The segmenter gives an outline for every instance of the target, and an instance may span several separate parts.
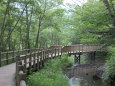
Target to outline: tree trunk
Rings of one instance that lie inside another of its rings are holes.
[[[103,0],[103,2],[108,11],[110,15],[113,20],[113,26],[115,26],[115,13],[114,15],[115,11],[114,8],[112,4],[110,4],[108,0]],[[112,3],[112,2],[111,1],[111,3]],[[110,5],[111,5],[111,6],[110,7]]]
[[[38,21],[39,19],[38,24],[38,29],[36,38],[35,47],[36,48],[40,47],[38,46],[40,33],[41,28],[43,19],[46,11],[46,1],[48,0],[45,0],[44,6],[44,10],[42,14],[41,13],[39,17]]]
[[[39,38],[41,28],[41,24],[42,20],[40,15],[39,21],[37,34],[35,46],[35,48],[38,48]]]
[[[4,45],[4,34],[6,21],[9,8],[10,4],[10,0],[8,0],[6,8],[4,15],[3,22],[1,29],[0,38],[0,49],[3,50],[4,48],[3,43]]]

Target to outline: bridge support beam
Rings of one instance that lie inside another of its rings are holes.
[[[96,52],[95,51],[93,52],[88,53],[88,57],[90,58],[90,62],[91,64],[96,62],[95,61]]]
[[[80,61],[81,53],[77,54],[75,54],[74,58],[74,62],[80,64]]]

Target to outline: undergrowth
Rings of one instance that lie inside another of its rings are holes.
[[[109,50],[110,52],[109,53],[110,57],[106,62],[105,64],[103,76],[101,77],[103,77],[103,81],[104,81],[108,84],[110,84],[110,86],[115,86],[115,46],[111,46],[110,48],[109,46]]]
[[[63,55],[63,56],[55,58],[55,59],[50,60],[45,63],[45,67],[43,69],[38,72],[33,73],[33,74],[28,77],[28,81],[27,82],[28,86],[69,86],[69,83],[67,77],[64,76],[63,72],[63,68],[68,67],[66,66],[70,66],[72,65],[74,61],[68,56],[67,55]]]

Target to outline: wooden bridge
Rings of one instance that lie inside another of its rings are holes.
[[[89,45],[77,44],[79,45],[57,46],[52,46],[48,48],[44,49],[28,49],[15,51],[1,52],[0,53],[0,66],[3,66],[4,67],[0,67],[0,86],[26,86],[26,77],[27,75],[32,73],[32,72],[40,70],[43,66],[44,68],[44,62],[45,64],[46,60],[54,58],[58,56],[60,56],[64,54],[75,55],[75,56],[77,59],[78,62],[80,59],[80,55],[84,53],[93,53],[94,56],[95,54],[95,52],[107,52],[107,49],[105,48],[100,48],[100,46],[98,45]],[[2,65],[7,65],[5,66]]]

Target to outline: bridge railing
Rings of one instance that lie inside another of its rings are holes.
[[[99,50],[100,46],[98,45],[88,45],[84,44],[86,45],[80,44],[79,45],[75,45],[65,46],[62,48],[62,53],[78,53],[82,52],[80,53],[85,52],[98,51],[98,50],[101,51]],[[103,51],[105,49],[100,49]]]
[[[54,46],[50,46],[50,47],[46,49],[55,49],[53,48],[57,49],[56,48],[60,49],[59,52],[62,53],[74,53],[85,52],[94,51],[94,50],[98,51],[98,50],[101,51],[105,51],[107,49],[102,49],[99,50],[99,48],[101,47],[98,45],[88,45],[84,44],[86,45],[80,44],[76,45],[64,46],[58,45]],[[38,51],[39,50],[43,50],[41,49],[36,48],[34,49],[30,49],[18,50],[14,51],[0,52],[0,66],[8,64],[15,62],[17,54],[18,55],[23,55]],[[54,52],[53,50],[52,53]]]
[[[53,48],[51,49],[45,49],[34,51],[36,52],[29,53],[25,55],[20,55],[16,57],[16,85],[18,86],[22,86],[23,83],[25,83],[26,77],[26,75],[32,73],[30,72],[36,71],[40,69],[44,66],[44,64],[47,59],[51,59],[57,56],[60,56],[61,55],[60,51],[61,53],[61,48]]]
[[[79,53],[93,51],[98,51],[100,47],[101,46],[95,45],[85,45],[79,44],[79,45],[63,46],[52,46],[46,49],[28,49],[15,51],[1,52],[0,53],[0,66],[3,65],[2,62],[4,63],[5,61],[7,64],[11,62],[9,61],[15,62],[16,60],[16,78],[17,86],[23,86],[21,85],[23,81],[24,83],[26,79],[26,75],[34,71],[41,69],[44,65],[45,61],[48,59],[55,58],[53,57],[59,56],[66,53]],[[103,52],[103,49],[102,50]]]
[[[0,52],[0,66],[1,66],[15,62],[17,54],[18,55],[23,55],[27,54],[31,52],[34,52],[41,49],[36,48],[34,49],[26,49],[22,50],[10,51],[4,52]]]

